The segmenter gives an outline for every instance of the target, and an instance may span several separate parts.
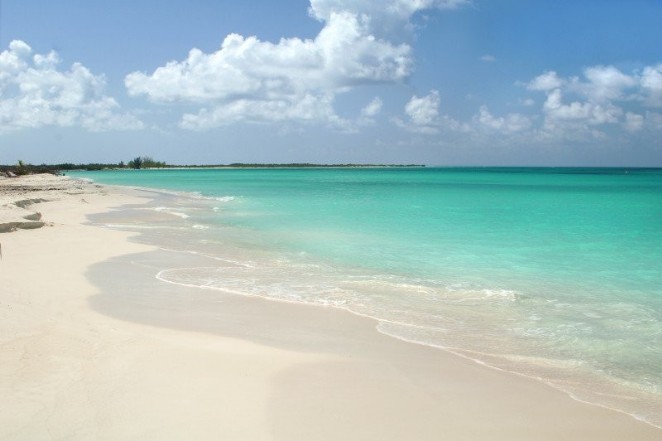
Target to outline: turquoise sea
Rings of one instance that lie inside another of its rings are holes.
[[[111,227],[140,230],[146,239],[172,250],[209,255],[210,266],[191,268],[164,268],[155,276],[164,281],[274,299],[334,306],[377,319],[379,331],[397,338],[443,348],[494,367],[541,379],[579,399],[626,412],[662,427],[662,169],[521,168],[332,168],[328,169],[192,169],[80,172],[71,175],[102,183],[167,190],[155,195],[155,202],[140,209],[166,215],[167,222],[117,223]]]

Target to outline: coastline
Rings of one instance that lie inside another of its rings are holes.
[[[341,310],[271,301],[163,283],[154,276],[163,263],[184,265],[202,256],[186,256],[131,241],[135,234],[87,224],[87,216],[139,201],[148,194],[137,191],[77,183],[82,188],[49,190],[44,198],[60,200],[32,204],[31,209],[41,212],[46,225],[39,229],[0,235],[4,254],[0,282],[3,287],[0,312],[0,439],[183,439],[438,439],[442,435],[452,439],[578,439],[659,439],[662,432],[627,415],[575,401],[563,393],[534,380],[492,369],[443,351],[396,340],[376,331],[374,321]]]

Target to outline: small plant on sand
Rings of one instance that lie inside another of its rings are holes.
[[[28,167],[22,160],[18,160],[18,162],[16,168],[16,174],[19,175],[23,175],[28,174]]]

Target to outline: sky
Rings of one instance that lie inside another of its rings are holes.
[[[167,1],[127,0],[0,0],[0,163],[125,162],[137,156],[148,156],[172,164],[221,164],[239,162],[385,163],[438,165],[627,166],[662,166],[662,0],[261,0],[171,0]]]

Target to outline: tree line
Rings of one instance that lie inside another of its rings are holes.
[[[0,172],[8,176],[41,173],[48,173],[59,174],[63,172],[76,170],[95,171],[109,169],[142,169],[179,167],[190,168],[344,168],[389,167],[424,167],[424,165],[412,164],[356,164],[352,163],[330,164],[300,163],[237,163],[210,165],[170,165],[163,161],[158,161],[148,156],[138,156],[126,162],[122,161],[118,163],[67,163],[32,165],[19,160],[16,165],[0,165]]]
[[[127,162],[121,161],[118,163],[70,163],[48,164],[33,165],[20,160],[14,165],[0,165],[0,172],[6,175],[15,175],[19,176],[28,174],[45,173],[59,174],[59,172],[76,170],[95,171],[107,169],[132,169],[155,168],[165,168],[170,166],[162,161],[157,161],[152,158],[147,156],[143,157],[139,156]]]

